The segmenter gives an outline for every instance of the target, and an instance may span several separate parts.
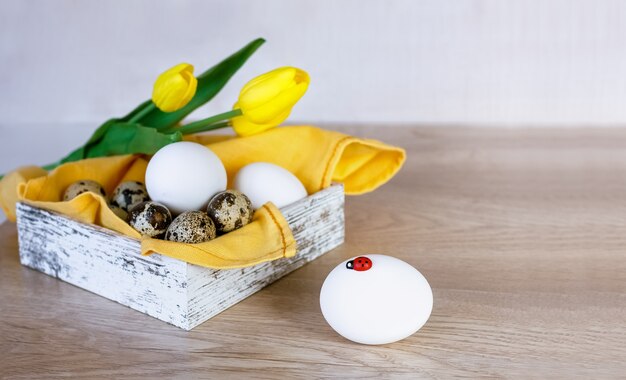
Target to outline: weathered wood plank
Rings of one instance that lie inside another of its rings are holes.
[[[343,186],[337,185],[312,195],[281,210],[293,231],[298,247],[298,255],[289,259],[282,259],[242,269],[226,270],[211,270],[157,254],[141,257],[139,241],[98,226],[81,223],[59,214],[20,203],[17,208],[17,223],[21,263],[27,266],[187,330],[194,327],[342,243],[344,238]]]

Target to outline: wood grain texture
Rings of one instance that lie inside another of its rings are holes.
[[[78,222],[61,214],[37,208],[24,203],[17,203],[17,224],[20,258],[22,264],[184,329],[189,330],[218,314],[287,274],[324,254],[344,242],[344,194],[342,185],[335,185],[285,207],[281,211],[293,233],[297,246],[295,257],[278,260],[240,269],[222,270],[209,269],[157,254],[141,256],[139,241],[98,226]]]
[[[626,349],[626,129],[547,129],[415,128],[389,129],[345,127],[341,130],[401,145],[408,150],[408,163],[395,179],[372,194],[346,199],[346,243],[224,312],[189,333],[19,265],[15,226],[5,223],[0,228],[0,374],[9,379],[77,377],[84,378],[332,378],[538,378],[624,378]],[[383,346],[363,346],[346,341],[332,331],[322,318],[318,303],[319,291],[325,276],[343,259],[362,253],[389,253],[419,268],[434,288],[433,316],[418,333],[403,341]]]

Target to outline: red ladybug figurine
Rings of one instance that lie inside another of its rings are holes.
[[[369,258],[361,256],[359,256],[354,259],[347,262],[346,264],[346,268],[348,269],[352,269],[358,271],[364,271],[369,270],[372,266],[372,262]]]

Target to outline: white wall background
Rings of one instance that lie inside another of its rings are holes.
[[[596,123],[615,124],[626,123],[626,1],[487,0],[401,1],[303,1],[283,0],[243,1],[165,1],[143,0],[113,1],[16,1],[0,0],[0,115],[3,123],[87,122],[96,123],[113,115],[121,115],[148,96],[157,73],[182,60],[195,64],[200,71],[259,35],[269,40],[205,114],[230,108],[241,85],[254,75],[281,65],[298,65],[308,70],[314,79],[310,91],[293,115],[293,119],[314,122],[373,123],[570,124]]]
[[[108,1],[36,0],[20,1],[0,0],[0,173],[19,165],[49,163],[83,142],[97,125],[111,116],[121,116],[150,95],[152,83],[161,71],[183,60],[195,64],[199,72],[260,35],[269,40],[212,103],[193,116],[197,118],[230,109],[241,86],[253,76],[281,65],[295,65],[307,69],[313,78],[310,90],[293,112],[291,122],[333,123],[527,125],[626,125],[626,1],[586,0],[496,0],[384,1],[360,0],[164,1],[144,0]]]

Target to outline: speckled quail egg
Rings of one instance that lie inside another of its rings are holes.
[[[214,224],[207,214],[201,211],[187,211],[176,217],[167,230],[164,239],[176,242],[196,244],[211,240],[216,237],[216,229]]]
[[[117,205],[109,204],[109,207],[113,213],[119,217],[121,219],[125,221],[128,219],[128,212]]]
[[[244,194],[236,190],[227,190],[218,193],[212,197],[207,208],[207,213],[214,222],[218,233],[223,234],[238,229],[251,222],[254,212],[249,198]]]
[[[142,182],[132,181],[126,181],[119,184],[113,193],[111,200],[111,205],[116,206],[126,211],[128,211],[138,204],[150,200],[145,186]]]
[[[104,189],[98,182],[91,180],[81,180],[75,182],[68,186],[64,193],[63,198],[64,201],[68,201],[86,192],[92,192],[103,196],[107,196]]]
[[[168,208],[161,204],[155,202],[147,201],[137,205],[130,211],[128,219],[129,224],[136,230],[142,234],[151,237],[157,237],[165,232],[172,221],[172,217]]]

